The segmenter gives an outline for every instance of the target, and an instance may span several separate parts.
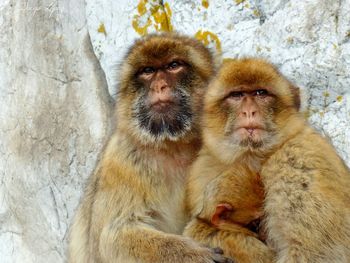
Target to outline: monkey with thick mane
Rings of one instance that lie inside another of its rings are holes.
[[[299,91],[269,63],[260,59],[249,58],[225,61],[214,80],[210,84],[205,96],[204,111],[202,118],[203,138],[203,146],[196,161],[191,168],[187,191],[188,207],[192,217],[183,234],[210,246],[220,246],[228,256],[234,258],[236,263],[261,262],[266,263],[271,262],[286,263],[299,262],[324,263],[329,262],[350,263],[350,172],[331,144],[317,132],[307,124],[299,110],[300,104]],[[252,222],[261,219],[260,231],[253,232]]]
[[[104,150],[94,173],[91,177],[71,228],[69,244],[69,263],[140,262],[144,263],[163,262],[183,262],[196,263],[229,262],[219,249],[212,249],[203,246],[189,238],[180,235],[186,222],[184,206],[184,186],[187,169],[194,159],[201,145],[199,133],[199,113],[202,107],[202,96],[209,80],[214,73],[214,64],[212,54],[198,41],[192,38],[175,34],[151,35],[136,41],[127,54],[122,64],[116,105],[117,125]]]

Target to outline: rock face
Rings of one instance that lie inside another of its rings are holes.
[[[0,29],[1,34],[0,61],[0,150],[1,154],[0,165],[1,180],[0,187],[0,248],[1,262],[64,262],[67,230],[79,199],[84,181],[91,172],[107,132],[112,108],[104,75],[94,54],[86,27],[85,5],[83,0],[73,1],[14,1],[1,1],[0,8],[1,12]]]
[[[176,30],[196,37],[225,57],[259,56],[267,58],[277,65],[285,75],[304,91],[303,109],[312,124],[330,138],[343,158],[350,164],[350,21],[350,1],[291,1],[283,0],[263,1],[241,0],[221,1],[139,0],[134,2],[125,0],[41,0],[23,1],[5,0],[0,2],[0,129],[0,201],[0,248],[1,262],[65,262],[67,230],[79,200],[85,180],[91,173],[110,128],[115,94],[118,65],[133,40],[141,35],[157,31]]]

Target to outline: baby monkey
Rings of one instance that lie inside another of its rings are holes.
[[[207,245],[221,247],[225,253],[239,263],[246,262],[272,262],[283,263],[310,262],[314,263],[329,262],[350,263],[350,172],[331,144],[307,124],[299,112],[300,102],[299,90],[281,75],[275,67],[263,60],[250,58],[225,61],[206,92],[202,119],[203,137],[203,145],[198,158],[192,166],[187,188],[188,207],[192,218],[183,233]],[[261,218],[260,228],[254,232],[252,227]]]
[[[274,256],[274,252],[264,243],[266,234],[262,225],[263,211],[264,189],[259,174],[251,169],[243,162],[228,164],[222,162],[204,146],[199,157],[192,167],[187,189],[188,205],[192,219],[183,233],[206,245],[221,247],[224,251],[226,256],[233,258],[235,262],[240,263],[259,262],[264,263],[273,262]]]

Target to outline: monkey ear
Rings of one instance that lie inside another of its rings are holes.
[[[290,89],[293,97],[293,100],[295,108],[299,111],[301,106],[301,102],[300,89],[297,87],[293,85],[290,85]]]
[[[211,223],[215,226],[217,226],[221,223],[220,222],[226,221],[226,220],[230,215],[233,210],[232,206],[229,204],[226,203],[222,203],[217,205],[214,214],[211,219]]]

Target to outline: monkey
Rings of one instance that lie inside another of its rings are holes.
[[[265,232],[260,222],[264,215],[263,209],[264,189],[260,177],[258,173],[249,169],[244,163],[240,162],[229,164],[225,164],[221,162],[220,157],[206,149],[206,140],[197,158],[191,167],[186,189],[188,212],[192,215],[192,219],[187,225],[184,231],[184,235],[192,238],[208,246],[221,247],[224,251],[225,255],[233,259],[238,263],[247,263],[251,262],[272,263],[275,255],[274,251],[265,244]],[[227,150],[222,147],[222,151]]]
[[[222,245],[233,236],[231,232],[225,232],[212,225],[210,216],[219,213],[218,219],[214,217],[214,223],[234,226],[230,220],[230,213],[235,214],[235,204],[230,205],[231,198],[230,189],[235,193],[235,185],[231,183],[239,176],[257,174],[263,188],[262,211],[266,245],[275,253],[271,262],[284,263],[324,263],[329,262],[346,263],[350,262],[350,171],[330,142],[309,125],[299,110],[300,104],[299,90],[279,72],[277,68],[265,60],[257,58],[230,59],[223,63],[216,76],[209,85],[205,95],[202,122],[203,146],[198,158],[191,169],[189,189],[189,195],[192,220],[186,227],[185,233],[197,240],[210,243],[213,239],[220,239],[220,244],[224,251],[231,247]],[[238,246],[253,254],[257,253],[254,247],[243,247],[252,239],[249,234],[241,239],[237,238],[230,244],[233,251]],[[231,181],[226,182],[219,177],[227,171],[232,174]],[[212,206],[210,214],[201,214],[206,209],[204,204]],[[214,191],[215,182],[221,188]],[[210,202],[210,198],[217,200],[217,204]],[[236,261],[241,262],[238,254]],[[214,197],[221,192],[222,196]]]
[[[209,49],[193,38],[176,33],[150,34],[135,41],[127,53],[122,63],[116,102],[116,126],[103,151],[94,173],[90,178],[85,192],[75,216],[70,231],[68,255],[70,263],[140,262],[144,263],[157,262],[187,262],[191,263],[208,262],[233,262],[223,256],[221,249],[202,246],[190,238],[181,235],[187,219],[184,207],[184,199],[186,171],[198,152],[201,145],[199,125],[199,113],[202,108],[204,91],[215,70],[212,53]]]

